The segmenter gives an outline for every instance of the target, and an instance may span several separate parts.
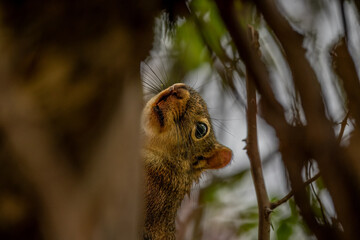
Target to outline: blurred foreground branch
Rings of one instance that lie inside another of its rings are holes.
[[[0,57],[0,160],[1,167],[0,202],[0,239],[138,239],[142,220],[142,166],[140,156],[139,120],[142,107],[142,95],[139,68],[140,63],[147,55],[153,39],[152,24],[160,6],[159,2],[147,2],[103,1],[91,0],[84,4],[71,1],[53,1],[44,3],[36,1],[1,1],[0,6],[0,48],[2,53]]]

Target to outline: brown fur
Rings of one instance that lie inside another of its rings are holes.
[[[194,182],[198,181],[201,174],[205,169],[212,169],[224,167],[230,162],[232,155],[231,150],[221,145],[216,141],[205,102],[195,90],[183,84],[175,84],[149,100],[143,111],[143,129],[145,133],[145,143],[143,151],[146,173],[146,211],[144,233],[144,239],[150,239],[154,240],[163,239],[175,239],[175,220],[177,211],[185,195],[190,192],[191,187]],[[207,134],[203,137],[199,139],[195,138],[196,123],[201,122],[208,126]]]

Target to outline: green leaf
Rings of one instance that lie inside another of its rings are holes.
[[[207,202],[207,203],[216,201],[217,199],[217,192],[222,189],[226,188],[227,189],[235,187],[237,183],[241,182],[249,171],[249,169],[244,169],[233,175],[222,178],[214,179],[212,183],[203,189],[202,189],[200,198],[201,197],[200,201],[204,203]]]
[[[219,184],[211,184],[206,188],[201,191],[201,199],[200,199],[202,203],[211,203],[217,200],[217,196],[216,196],[219,189],[220,189],[223,187]]]
[[[227,32],[227,30],[225,26],[214,2],[207,0],[195,0],[191,2],[191,8],[193,12],[194,10],[194,15],[197,19],[198,25],[199,23],[198,29],[202,34],[205,40],[204,40],[217,55],[221,55],[225,53],[224,52],[220,44],[223,37]]]
[[[282,221],[282,222],[276,232],[277,239],[280,240],[286,240],[290,239],[291,236],[293,232],[293,225],[288,223],[289,222]]]
[[[199,67],[202,63],[209,62],[210,58],[209,54],[198,32],[194,22],[190,21],[186,21],[186,22],[179,26],[177,30],[177,36],[175,44],[175,48],[179,54],[179,58],[185,69],[185,71],[189,71]]]
[[[319,190],[323,190],[325,187],[324,183],[322,178],[321,177],[317,179],[315,183],[316,183],[316,187],[317,186]]]
[[[258,224],[257,220],[256,222],[247,222],[240,225],[238,229],[237,234],[240,235],[250,231],[256,228],[257,228]]]
[[[254,220],[258,220],[259,215],[258,214],[258,207],[259,206],[256,205],[252,206],[243,211],[239,214],[239,218],[241,219]]]

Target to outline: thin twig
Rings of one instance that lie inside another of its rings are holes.
[[[270,208],[272,210],[273,210],[282,204],[288,201],[294,194],[294,190],[291,190],[288,194],[279,200],[273,203],[271,203]],[[346,127],[348,118],[349,118],[350,112],[348,112],[345,117],[342,121],[341,123],[341,127],[340,132],[338,138],[338,142],[339,144],[343,136],[345,128]],[[317,180],[321,175],[322,174],[318,173],[316,175],[304,182],[304,186],[306,186]]]
[[[341,123],[339,124],[341,124],[341,128],[337,139],[337,142],[340,143],[344,133],[345,128],[347,124],[348,119],[350,114],[350,111],[348,111],[345,117]]]
[[[259,213],[258,239],[270,239],[270,222],[269,218],[270,210],[269,212],[270,203],[265,185],[262,169],[262,165],[260,156],[259,152],[257,134],[257,122],[256,118],[257,114],[256,88],[250,72],[247,70],[246,78],[247,92],[247,129],[248,127],[247,144],[246,148],[247,150],[247,154],[249,158],[251,167],[251,171],[255,188],[257,198]],[[258,52],[259,50],[258,34],[253,27],[249,27],[250,36],[253,42],[253,46]]]
[[[340,6],[341,17],[342,19],[343,28],[344,32],[345,40],[348,41],[348,26],[346,18],[345,8],[344,3],[345,5],[344,0],[340,0],[339,2]]]
[[[359,199],[351,193],[356,187],[353,180],[348,173],[344,166],[344,162],[348,160],[337,143],[332,124],[327,116],[323,98],[321,86],[313,68],[306,57],[307,51],[303,46],[304,40],[304,36],[295,31],[287,20],[279,10],[274,0],[263,1],[257,0],[252,2],[254,2],[258,10],[263,14],[264,18],[279,40],[286,54],[288,63],[292,74],[295,88],[298,90],[307,123],[305,135],[305,139],[311,153],[311,158],[316,159],[323,178],[325,183],[334,203],[334,207],[344,230],[345,231],[341,232],[333,226],[320,224],[314,216],[314,212],[309,205],[305,191],[301,193],[295,192],[295,198],[296,202],[301,210],[300,212],[310,228],[318,239],[335,239],[336,232],[340,235],[344,234],[345,238],[350,239],[357,234],[360,223],[360,209],[351,207],[358,205]],[[296,179],[292,176],[295,181],[300,178],[296,175]],[[300,189],[298,184],[294,190]]]
[[[286,202],[292,197],[294,196],[294,190],[291,190],[288,194],[279,200],[275,202],[270,204],[270,209],[273,210],[282,204]],[[304,187],[313,182],[317,180],[321,175],[322,174],[318,173],[316,175],[309,179],[305,182],[304,183]]]

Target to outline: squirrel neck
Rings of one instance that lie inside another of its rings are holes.
[[[181,163],[187,162],[181,159],[174,159],[171,157],[164,157],[152,152],[148,152],[145,154],[146,182],[146,206],[145,229],[145,234],[144,239],[175,239],[175,220],[177,211],[180,206],[185,194],[189,193],[193,182],[189,173],[184,172],[184,168]]]

